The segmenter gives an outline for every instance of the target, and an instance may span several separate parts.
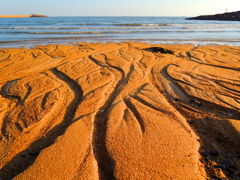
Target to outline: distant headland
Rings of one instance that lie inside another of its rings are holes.
[[[208,15],[201,15],[196,17],[186,18],[188,20],[212,20],[227,21],[240,21],[240,11],[235,11],[237,12],[227,12],[222,14]]]
[[[33,14],[29,15],[0,15],[0,18],[22,18],[37,17],[47,17],[49,16],[38,14]]]

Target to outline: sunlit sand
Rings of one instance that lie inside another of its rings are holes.
[[[80,43],[72,45],[52,45],[40,46],[30,49],[21,48],[17,49],[0,49],[0,85],[1,89],[0,122],[1,127],[0,142],[0,177],[19,180],[28,179],[54,180],[69,179],[75,180],[106,179],[151,179],[162,180],[176,179],[180,180],[220,178],[224,178],[232,167],[237,167],[240,162],[239,156],[240,120],[240,68],[239,47],[221,46],[169,45],[152,45],[145,43],[124,42],[103,44],[99,43]],[[238,176],[238,170],[233,170],[232,177]]]

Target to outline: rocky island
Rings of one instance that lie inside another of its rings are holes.
[[[222,14],[208,15],[202,15],[195,17],[185,18],[188,20],[212,20],[227,21],[240,21],[240,11],[235,11],[237,12],[227,12]]]
[[[38,14],[31,14],[30,17],[47,17],[49,16]]]

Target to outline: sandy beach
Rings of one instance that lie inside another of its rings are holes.
[[[30,15],[0,15],[0,18],[26,18],[32,16]]]
[[[0,125],[1,129],[0,138],[0,179],[63,180],[109,180],[117,179],[124,180],[134,179],[145,180],[149,179],[156,180],[198,180],[227,178],[236,179],[240,177],[240,152],[239,148],[240,138],[240,47],[224,46],[167,45],[130,42],[114,43],[81,43],[69,45],[53,45],[39,46],[29,49],[25,48],[11,49],[0,49]]]

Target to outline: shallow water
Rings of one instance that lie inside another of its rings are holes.
[[[240,22],[218,21],[185,20],[186,17],[48,17],[46,18],[4,18],[0,19],[0,47],[19,47],[21,46],[30,47],[35,45],[53,43],[63,43],[84,41],[89,42],[106,42],[110,41],[119,42],[128,40],[152,43],[193,43],[197,45],[200,44],[211,44],[213,43],[240,46]]]

